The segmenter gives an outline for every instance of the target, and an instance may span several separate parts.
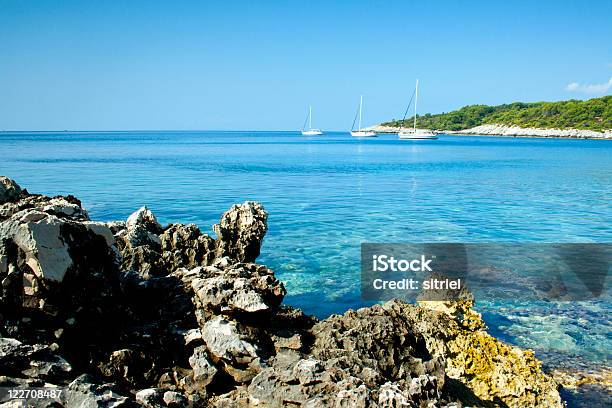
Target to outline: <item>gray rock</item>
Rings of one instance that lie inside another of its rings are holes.
[[[198,307],[213,315],[218,314],[224,314],[233,315],[241,313],[258,313],[271,312],[279,306],[286,292],[282,283],[275,278],[273,272],[265,267],[254,264],[236,264],[219,269],[211,265],[199,271],[200,278],[195,278],[190,282],[196,297]]]
[[[159,235],[162,231],[162,228],[155,216],[147,207],[141,207],[140,209],[131,214],[124,225],[114,225],[111,227],[115,229],[115,237],[120,249],[123,260],[120,268],[126,271],[134,271],[144,278],[148,279],[150,278],[164,275],[164,270],[161,263],[161,240]]]
[[[216,244],[214,240],[207,235],[202,233],[198,227],[193,224],[171,224],[160,236],[161,241],[162,261],[165,269],[169,271],[174,271],[180,268],[192,269],[199,266],[206,266],[211,264],[215,257]]]
[[[95,384],[89,375],[81,375],[69,384],[66,395],[66,406],[70,407],[87,408],[116,408],[129,406],[129,399],[116,393],[112,389],[112,385],[108,384]]]
[[[68,201],[66,198],[62,197],[51,198],[42,208],[42,211],[49,214],[55,215],[61,218],[68,218],[84,220],[88,220],[89,218],[88,213],[77,203]]]
[[[216,317],[211,320],[206,322],[202,328],[202,336],[207,348],[210,353],[213,360],[222,362],[224,370],[238,382],[244,382],[248,381],[256,375],[261,369],[261,365],[262,351],[256,342],[261,339],[261,333],[257,331],[246,327],[236,322],[225,319],[221,317]]]
[[[172,391],[166,391],[163,396],[163,400],[166,405],[171,408],[180,408],[188,406],[188,399],[182,394],[178,392]]]
[[[246,337],[240,332],[238,324],[235,322],[227,320],[221,317],[216,317],[210,321],[206,322],[202,329],[202,336],[209,350],[216,358],[228,360],[228,361],[235,360],[241,363],[247,363],[252,359],[257,357],[257,350],[256,346],[250,343]]]
[[[158,253],[161,245],[161,240],[158,235],[163,231],[155,216],[147,207],[141,207],[141,208],[129,216],[125,224],[124,236],[121,236],[131,248],[148,245],[154,246]]]
[[[134,228],[139,226],[152,233],[157,234],[161,233],[162,227],[155,216],[145,205],[129,216],[126,222],[126,229]]]
[[[334,315],[327,319],[316,324],[312,329],[315,339],[311,354],[326,365],[342,365],[347,373],[362,379],[363,368],[367,367],[382,375],[381,381],[390,382],[406,380],[426,374],[437,378],[438,392],[444,384],[444,361],[442,357],[432,355],[429,351],[424,337],[416,331],[406,317],[398,312],[377,305],[370,308],[365,308],[354,311],[350,310],[343,315]]]
[[[504,344],[488,334],[480,316],[472,310],[473,298],[466,292],[456,303],[439,303],[420,297],[422,308],[396,301],[318,320],[298,310],[281,305],[286,290],[267,267],[250,263],[257,257],[265,232],[267,214],[260,204],[249,202],[230,208],[215,228],[218,237],[216,241],[192,225],[171,224],[164,230],[149,209],[141,208],[125,222],[105,224],[90,221],[77,198],[31,195],[4,179],[0,193],[0,331],[11,338],[0,337],[0,386],[41,386],[47,383],[68,387],[67,407],[135,406],[304,407],[470,406],[561,407],[555,382],[545,375],[532,352]],[[92,378],[104,378],[107,384],[99,384]],[[96,376],[78,376],[86,371]]]
[[[313,384],[313,383],[321,381],[321,374],[324,370],[324,368],[319,361],[312,358],[307,359],[302,359],[296,363],[293,369],[293,376],[298,380],[300,384],[305,385]]]
[[[107,227],[99,223],[82,223],[61,218],[34,209],[22,211],[16,214],[11,218],[0,223],[0,240],[10,240],[23,252],[26,263],[36,277],[50,281],[61,282],[69,269],[74,269],[75,264],[71,255],[72,249],[79,246],[79,241],[90,234],[100,237],[103,244],[101,250],[116,259],[116,249],[108,244],[113,243],[112,233]]]
[[[0,204],[17,200],[21,197],[24,192],[18,184],[14,181],[4,176],[0,176]]]
[[[135,396],[136,402],[140,404],[146,408],[161,408],[165,405],[162,402],[162,391],[158,389],[154,388],[149,388],[138,391]]]
[[[219,224],[215,224],[213,227],[217,236],[217,257],[227,256],[239,262],[254,262],[259,255],[262,240],[267,231],[267,213],[261,204],[253,201],[247,201],[242,204],[232,206],[228,211],[224,213]]]
[[[218,371],[217,369],[210,360],[205,346],[200,346],[195,348],[193,353],[188,360],[193,370],[193,375],[194,381],[200,384],[204,387],[211,383]]]

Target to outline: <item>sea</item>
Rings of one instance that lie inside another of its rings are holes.
[[[405,242],[524,243],[612,243],[612,141],[441,135],[437,141],[404,141],[391,134],[367,139],[352,138],[348,132],[328,132],[321,136],[303,137],[299,132],[223,131],[124,132],[0,132],[0,174],[12,178],[31,192],[51,195],[72,194],[80,198],[94,221],[124,220],[143,204],[150,208],[162,223],[196,223],[202,231],[213,235],[212,226],[231,205],[253,199],[262,203],[269,213],[269,227],[258,262],[268,265],[285,284],[288,292],[284,302],[321,318],[372,304],[360,299],[360,244],[365,243]],[[582,301],[529,301],[506,298],[475,299],[491,334],[509,343],[534,350],[547,369],[562,367],[598,372],[612,369],[612,303],[608,291],[601,296]],[[610,388],[590,397],[564,392],[571,407],[610,401]]]

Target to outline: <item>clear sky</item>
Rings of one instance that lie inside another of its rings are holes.
[[[612,1],[317,1],[84,1],[0,0],[0,130],[228,129],[281,130],[301,128],[309,105],[313,106],[314,126],[329,130],[350,128],[360,93],[365,97],[364,124],[372,124],[401,116],[413,90],[415,78],[420,78],[419,113],[449,111],[465,105],[596,97],[612,92]]]

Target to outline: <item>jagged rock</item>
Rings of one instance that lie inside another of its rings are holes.
[[[427,374],[437,378],[440,389],[444,383],[444,374],[443,359],[430,353],[423,337],[415,331],[410,323],[401,313],[377,305],[372,307],[346,312],[343,316],[335,315],[316,324],[312,330],[315,339],[311,354],[321,361],[330,361],[342,366],[350,373],[358,377],[364,367],[368,367],[383,375],[390,381],[412,378]]]
[[[167,270],[173,271],[179,268],[184,268],[191,269],[200,266],[205,266],[211,264],[215,257],[215,251],[216,245],[214,240],[206,234],[202,234],[198,227],[193,224],[184,225],[182,224],[171,224],[161,235],[162,262]]]
[[[67,406],[92,407],[133,405],[154,406],[280,407],[285,406],[321,407],[458,406],[557,407],[561,404],[555,383],[543,373],[532,352],[507,345],[489,335],[469,293],[454,302],[419,299],[421,307],[394,301],[319,321],[297,309],[281,306],[286,290],[267,267],[255,263],[266,228],[267,214],[259,203],[247,202],[229,209],[215,228],[218,240],[210,238],[193,225],[172,224],[164,230],[150,211],[143,207],[124,222],[102,224],[90,221],[77,198],[31,195],[10,183],[2,182],[5,201],[0,203],[0,386],[68,386]]]
[[[69,384],[66,396],[66,406],[70,407],[89,408],[116,408],[129,406],[129,399],[114,392],[111,384],[95,384],[90,376],[84,374],[78,377]]]
[[[275,310],[280,304],[286,292],[282,283],[275,278],[273,272],[264,266],[248,263],[250,264],[236,264],[220,269],[214,266],[210,266],[197,270],[199,277],[191,280],[191,285],[196,296],[198,306],[210,315],[223,314],[234,315],[244,313],[269,313]]]
[[[122,349],[111,352],[107,361],[100,362],[98,365],[99,372],[111,382],[126,384],[132,387],[138,387],[150,382],[154,368],[154,364],[152,360],[142,352],[138,352],[131,349]]]
[[[424,308],[444,313],[451,317],[464,328],[473,331],[486,329],[486,325],[482,319],[480,314],[473,310],[474,302],[474,296],[465,286],[458,290],[444,289],[429,290],[422,292],[417,298],[418,305]],[[447,277],[438,273],[433,273],[429,278],[441,280],[447,279]]]
[[[159,235],[162,231],[162,227],[158,222],[154,214],[147,207],[142,207],[130,215],[124,225],[125,227],[121,229],[121,224],[113,225],[116,231],[115,236],[123,257],[121,268],[127,271],[134,271],[145,278],[149,278],[163,275],[163,270],[160,259],[161,255],[161,240]]]
[[[25,263],[37,278],[58,282],[62,281],[69,270],[78,270],[80,266],[75,263],[75,258],[82,256],[78,252],[83,250],[82,240],[97,241],[100,252],[98,256],[105,255],[114,260],[116,253],[114,248],[108,245],[114,242],[111,231],[101,223],[83,222],[78,222],[60,218],[42,211],[32,209],[19,212],[11,218],[0,223],[0,240],[11,241],[23,254]]]
[[[54,349],[46,345],[40,344],[29,345],[12,338],[6,338],[0,337],[0,374],[5,375],[10,375],[16,377],[25,377],[31,379],[36,379],[46,382],[64,381],[71,373],[72,369],[71,365],[62,357],[56,354]]]
[[[162,402],[162,391],[154,388],[139,390],[135,395],[136,402],[146,408],[161,408],[165,405]]]
[[[205,346],[200,346],[195,348],[193,353],[189,359],[189,363],[193,370],[193,379],[204,387],[211,383],[218,371],[217,369],[210,360]]]
[[[48,201],[42,208],[43,212],[63,218],[68,218],[78,220],[88,220],[89,216],[86,210],[81,207],[80,201],[76,200],[69,200],[63,197],[56,197]]]
[[[163,400],[166,405],[171,408],[180,408],[188,406],[188,401],[186,397],[182,394],[174,391],[166,391],[163,395]]]
[[[4,176],[0,176],[0,204],[8,202],[17,200],[21,197],[24,192],[18,184],[14,181]]]
[[[155,216],[145,205],[129,216],[126,222],[126,228],[131,228],[142,227],[146,230],[152,233],[156,234],[160,234],[162,231],[162,227]]]
[[[146,279],[163,276],[163,270],[159,262],[159,252],[149,246],[143,246],[131,247],[125,247],[122,252],[123,256],[123,261],[121,267],[123,270],[136,272],[142,277]]]
[[[261,204],[251,201],[247,201],[242,204],[232,206],[228,211],[224,213],[219,224],[215,224],[213,228],[218,237],[217,242],[217,257],[227,256],[239,262],[254,262],[259,255],[262,240],[267,231],[267,213]]]
[[[158,253],[161,245],[161,241],[158,235],[163,231],[155,216],[147,207],[141,207],[141,208],[129,216],[126,222],[125,235],[124,239],[128,245],[132,248],[148,245],[154,246]]]
[[[211,356],[213,361],[222,363],[224,370],[238,382],[246,382],[253,378],[261,369],[262,360],[264,356],[264,352],[258,344],[263,340],[264,333],[254,328],[248,327],[233,321],[227,320],[219,316],[205,323],[202,328],[202,337]]]
[[[449,314],[406,304],[400,301],[391,301],[382,306],[390,313],[401,315],[416,332],[423,336],[431,353],[446,361],[446,376],[459,380],[473,391],[474,395],[484,401],[501,401],[509,407],[541,406],[548,407],[561,407],[562,403],[558,392],[556,383],[542,372],[541,364],[530,350],[523,350],[497,340],[482,329],[474,329],[474,327],[484,327],[483,323],[478,324],[473,322],[466,326],[464,318],[465,310],[457,316],[450,308]],[[476,319],[476,315],[470,315],[470,319]],[[454,319],[458,317],[459,322]]]

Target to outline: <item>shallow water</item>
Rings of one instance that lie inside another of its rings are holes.
[[[163,222],[194,222],[207,232],[231,204],[248,200],[261,201],[269,212],[269,229],[259,261],[273,268],[289,289],[286,302],[322,317],[364,305],[359,296],[359,246],[361,242],[612,242],[612,141],[569,140],[442,136],[439,140],[420,142],[399,141],[392,135],[359,141],[342,132],[307,138],[291,132],[146,132],[64,133],[0,134],[0,174],[10,176],[33,192],[49,194],[73,194],[80,198],[94,220],[124,219],[141,205],[147,204]],[[609,364],[612,342],[609,297],[598,301],[531,303],[503,300],[478,303],[493,334],[515,344],[533,349],[548,364]]]

